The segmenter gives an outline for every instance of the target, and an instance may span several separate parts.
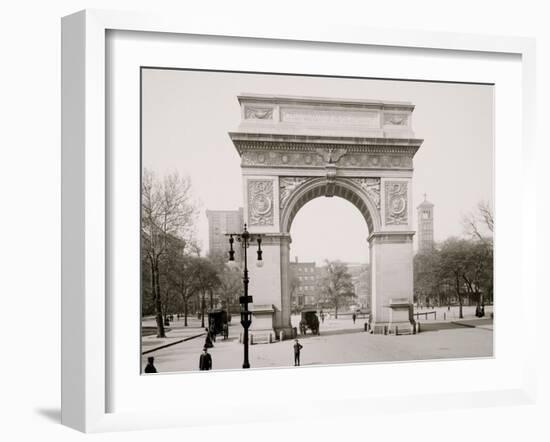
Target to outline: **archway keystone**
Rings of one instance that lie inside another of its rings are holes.
[[[230,136],[240,156],[244,195],[244,216],[251,232],[264,234],[264,267],[250,269],[250,292],[254,297],[254,309],[262,314],[255,323],[266,332],[291,334],[290,311],[289,264],[290,230],[294,218],[303,205],[317,197],[341,197],[355,205],[363,216],[369,231],[368,236],[372,294],[370,326],[374,332],[397,331],[413,331],[412,306],[413,299],[412,196],[413,158],[424,140],[414,138],[411,124],[414,104],[402,102],[257,95],[242,95],[238,97],[241,108],[241,122],[237,132],[230,132]],[[271,316],[266,320],[266,311]]]

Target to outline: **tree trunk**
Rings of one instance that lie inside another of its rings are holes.
[[[184,326],[187,327],[188,325],[188,301],[187,296],[184,300]]]
[[[210,309],[212,310],[214,308],[213,301],[213,290],[209,290],[210,304]]]
[[[204,328],[205,326],[204,316],[205,306],[205,293],[203,290],[202,294],[201,305],[201,327]]]
[[[459,319],[463,319],[463,303],[461,294],[460,289],[459,275],[457,273],[456,276],[456,290],[458,298],[459,304]]]
[[[166,338],[163,318],[162,304],[161,299],[160,292],[159,275],[158,264],[152,262],[151,266],[152,276],[152,285],[154,298],[156,319],[157,329],[157,338]]]

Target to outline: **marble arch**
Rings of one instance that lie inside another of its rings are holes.
[[[290,226],[299,209],[309,201],[320,196],[344,198],[356,206],[363,216],[369,231],[368,243],[371,268],[371,314],[369,325],[371,332],[414,332],[412,309],[413,294],[412,199],[413,158],[423,141],[414,137],[412,126],[413,104],[405,102],[385,102],[379,101],[247,94],[238,96],[242,118],[238,130],[229,134],[240,157],[244,196],[244,218],[251,232],[263,234],[264,264],[262,268],[250,267],[250,293],[254,296],[252,333],[258,336],[267,335],[271,338],[283,332],[285,337],[291,337],[289,270]]]

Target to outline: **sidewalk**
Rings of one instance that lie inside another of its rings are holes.
[[[463,306],[463,319],[459,319],[459,306],[451,306],[450,311],[446,305],[441,307],[430,307],[429,309],[425,307],[421,309],[414,307],[414,314],[419,313],[420,315],[413,318],[419,321],[423,324],[429,322],[441,322],[448,321],[446,322],[459,321],[473,319],[480,319],[475,316],[476,306]],[[493,311],[493,306],[485,306],[485,314],[484,318],[490,318]],[[423,313],[436,311],[436,319],[433,314],[428,314],[426,319]]]
[[[394,336],[372,335],[363,331],[364,320],[357,320],[355,326],[350,318],[325,320],[321,327],[321,336],[314,336],[308,333],[305,337],[299,336],[302,347],[302,366],[359,363],[409,361],[413,360],[492,357],[493,353],[493,340],[492,321],[486,318],[452,322],[453,321],[424,323],[424,331],[416,335]],[[155,365],[159,372],[174,372],[197,371],[199,358],[204,344],[204,337],[199,337],[152,353],[141,357],[145,367],[147,356],[155,356]],[[293,339],[269,344],[251,345],[249,349],[249,360],[252,368],[276,368],[293,366]],[[212,356],[214,370],[227,369],[241,369],[243,361],[243,346],[237,341],[242,328],[236,320],[230,327],[229,339],[224,341],[220,336],[209,351]]]
[[[184,321],[183,317],[178,320],[175,318],[165,330],[166,338],[157,338],[155,334],[147,336],[142,336],[142,352],[149,352],[154,349],[179,342],[193,337],[199,335],[204,335],[205,331],[203,327],[201,327],[201,321],[195,317],[193,318],[188,317],[188,326],[184,327]],[[156,327],[156,322],[154,318],[148,318],[142,321],[142,327]]]

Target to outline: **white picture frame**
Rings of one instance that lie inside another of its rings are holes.
[[[108,247],[111,232],[108,228],[111,202],[108,183],[107,117],[106,33],[110,31],[131,32],[153,32],[165,35],[186,35],[217,36],[222,38],[271,39],[291,45],[295,42],[328,43],[376,46],[380,51],[390,48],[438,50],[442,52],[471,53],[482,59],[485,54],[501,54],[521,57],[521,155],[523,182],[520,192],[522,210],[518,215],[521,226],[520,261],[525,264],[527,254],[535,250],[535,209],[534,176],[527,173],[534,162],[535,48],[532,39],[407,31],[400,32],[309,24],[306,28],[290,25],[231,21],[223,24],[198,17],[177,18],[120,12],[88,10],[65,17],[62,22],[62,344],[62,423],[85,432],[195,425],[207,425],[210,419],[198,405],[195,414],[178,409],[167,410],[109,411],[108,395],[112,387],[108,371],[110,357],[108,340],[110,311],[106,290],[109,284],[106,268],[109,264]],[[397,388],[388,387],[385,394],[376,394],[376,401],[363,401],[361,390],[355,395],[339,394],[325,400],[313,399],[317,416],[323,416],[322,406],[338,399],[338,413],[360,415],[381,410],[389,412],[406,411],[413,403],[416,410],[507,404],[533,403],[535,395],[536,322],[521,323],[521,332],[525,339],[525,352],[521,355],[522,375],[499,388],[482,389],[451,393],[404,394]],[[271,406],[259,407],[238,418],[239,422],[292,418],[294,414],[277,400]],[[521,279],[517,281],[521,290],[520,311],[536,304],[535,266],[523,265]],[[242,380],[242,372],[227,373],[235,383]],[[219,416],[222,422],[235,422],[236,416]],[[338,367],[318,369],[334,374]],[[352,367],[355,377],[361,367]],[[288,371],[277,382],[288,378]],[[263,376],[255,371],[252,377]]]

